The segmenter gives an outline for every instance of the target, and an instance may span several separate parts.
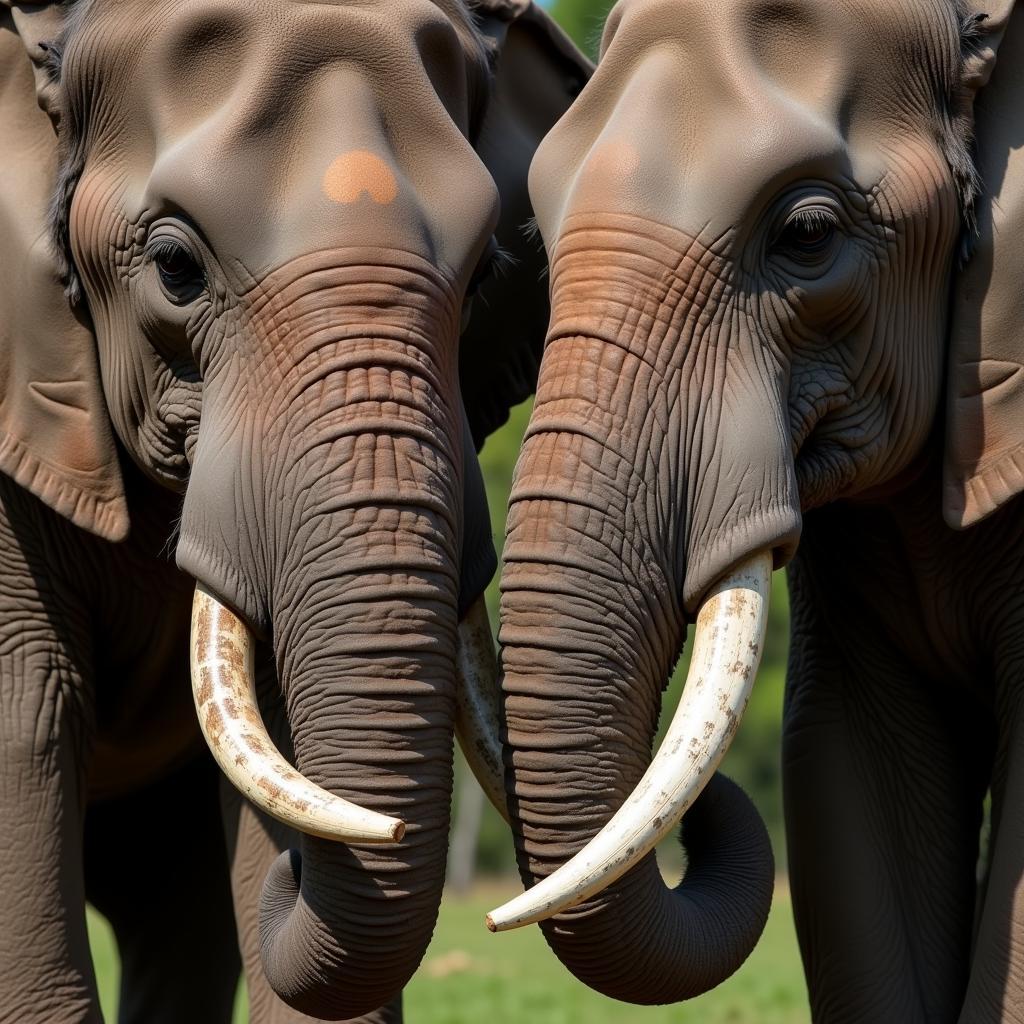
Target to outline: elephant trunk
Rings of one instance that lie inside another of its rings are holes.
[[[717,581],[754,558],[762,594],[771,561],[783,562],[795,544],[800,522],[778,364],[743,324],[714,313],[729,286],[725,261],[691,239],[687,261],[649,237],[604,227],[564,233],[552,272],[553,318],[530,426],[513,485],[503,571],[501,636],[512,781],[509,802],[521,873],[527,886],[547,878],[585,851],[630,800],[648,769],[663,690],[681,649],[687,622],[701,609]],[[684,820],[689,869],[677,889],[666,888],[652,851],[582,903],[558,902],[560,912],[540,925],[561,962],[588,985],[615,998],[642,1004],[675,1002],[707,991],[739,967],[759,937],[770,905],[774,866],[764,826],[745,796],[724,778],[714,776]],[[695,735],[694,778],[707,779],[722,747],[699,742],[719,728],[711,716],[676,735]],[[651,821],[649,834],[661,834],[671,823]],[[620,852],[626,862],[638,851],[626,848]]]
[[[585,853],[641,783],[656,731],[661,687],[667,673],[657,647],[664,636],[646,617],[646,599],[637,591],[627,603],[607,575],[587,578],[562,568],[564,582],[556,583],[551,565],[522,562],[513,527],[507,547],[503,583],[502,632],[507,725],[514,780],[510,804],[523,883],[536,886],[520,898],[527,900]],[[658,1004],[694,997],[715,986],[740,966],[760,936],[769,910],[773,880],[773,857],[763,823],[745,795],[724,777],[715,775],[686,816],[683,840],[689,860],[685,878],[675,890],[665,887],[653,851],[589,899],[541,923],[547,942],[575,977],[606,995],[633,1003]],[[675,822],[651,822],[658,832]],[[632,860],[632,847],[620,852]]]
[[[493,932],[547,919],[596,895],[655,849],[704,789],[729,746],[745,710],[763,647],[770,583],[771,555],[762,552],[722,578],[702,607],[696,625],[693,654],[683,694],[661,746],[641,780],[615,814],[582,851],[534,887],[488,915],[486,924]]]
[[[279,794],[272,774],[254,783],[261,807],[310,833],[274,863],[265,882],[260,911],[260,940],[264,970],[273,989],[295,1009],[321,1019],[351,1019],[387,1003],[415,972],[432,934],[443,885],[451,798],[462,489],[456,350],[459,305],[449,285],[424,261],[397,251],[374,265],[359,261],[365,251],[316,253],[274,272],[252,297],[250,330],[234,342],[257,347],[251,358],[235,359],[236,349],[222,348],[204,364],[203,416],[184,511],[177,560],[200,581],[197,604],[215,598],[272,646],[285,709],[295,771],[283,780],[298,787]],[[242,768],[275,767],[258,735]],[[308,827],[300,818],[326,810],[330,827]],[[221,645],[221,663],[239,662],[228,643]],[[215,621],[229,623],[223,608],[210,604]],[[207,665],[219,671],[216,640]]]
[[[265,881],[259,916],[263,965],[271,985],[286,1002],[309,1015],[346,1020],[384,1004],[408,981],[422,958],[432,934],[444,878],[451,797],[454,712],[455,595],[450,580],[438,579],[434,567],[409,565],[400,572],[382,568],[392,552],[366,550],[364,558],[380,567],[363,585],[316,583],[302,596],[275,645],[298,769],[314,783],[371,811],[401,820],[405,832],[399,844],[342,844],[303,834],[299,849],[280,856]]]

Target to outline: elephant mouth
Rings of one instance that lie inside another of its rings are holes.
[[[371,811],[326,791],[289,764],[273,742],[262,719],[257,702],[254,667],[255,636],[249,626],[201,583],[197,583],[192,607],[190,661],[193,696],[203,736],[218,765],[235,787],[267,815],[305,834],[339,842],[377,844],[401,842],[406,824],[396,818]],[[469,763],[494,803],[506,816],[498,729],[499,683],[485,603],[479,598],[459,625],[457,653],[457,704],[456,731]]]
[[[593,898],[637,864],[668,834],[704,788],[727,751],[744,712],[759,664],[765,638],[773,555],[763,550],[724,575],[705,595],[697,616],[693,654],[684,692],[662,745],[642,779],[604,827],[572,858],[532,888],[487,915],[486,925],[493,933],[543,921]]]

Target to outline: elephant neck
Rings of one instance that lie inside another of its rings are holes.
[[[916,507],[926,502],[935,502],[941,513],[942,495],[942,428],[936,428],[925,445],[909,463],[890,478],[860,492],[851,499],[854,503],[871,507],[885,506],[895,510]]]
[[[820,613],[834,620],[836,635],[857,632],[924,678],[947,681],[951,686],[973,694],[989,690],[991,652],[1003,639],[1011,645],[1024,627],[1024,613],[1007,594],[1006,581],[1020,578],[1024,565],[1024,523],[1014,502],[967,531],[948,527],[942,513],[943,480],[940,448],[933,444],[907,471],[900,487],[895,480],[886,491],[837,502],[808,513],[791,583],[795,618],[799,619],[802,603],[825,602]]]

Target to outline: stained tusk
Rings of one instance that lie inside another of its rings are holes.
[[[456,660],[457,678],[456,733],[465,758],[484,792],[505,820],[509,820],[505,793],[500,728],[501,684],[485,600],[481,596],[471,607],[459,626]]]
[[[678,822],[711,777],[728,748],[745,709],[761,657],[767,621],[772,555],[759,553],[721,579],[711,590],[697,617],[692,659],[682,697],[666,736],[643,778],[608,823],[580,852],[532,888],[487,915],[486,924],[491,931],[502,931],[545,920],[594,896],[640,861]]]
[[[376,843],[398,842],[406,829],[402,821],[368,810],[332,794],[307,779],[284,759],[270,738],[260,716],[255,689],[253,639],[249,628],[232,612],[225,607],[201,584],[197,584],[192,610],[190,656],[193,694],[202,733],[219,767],[242,794],[270,816],[306,834],[343,842]]]

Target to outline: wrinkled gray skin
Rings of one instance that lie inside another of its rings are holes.
[[[236,922],[254,1022],[399,1017],[399,994],[429,942],[442,887],[450,806],[455,624],[492,573],[493,553],[473,445],[524,393],[536,345],[507,330],[486,359],[471,351],[461,400],[459,323],[492,255],[499,194],[487,164],[503,167],[501,192],[517,210],[535,141],[567,105],[587,67],[535,8],[507,6],[485,17],[486,41],[462,6],[418,0],[368,4],[98,1],[65,7],[0,4],[0,130],[5,140],[0,238],[15,258],[0,291],[0,804],[6,840],[0,847],[0,1022],[100,1021],[83,920],[86,896],[112,919],[123,955],[122,1022],[227,1021],[239,971]],[[400,845],[361,848],[288,834],[218,785],[196,729],[186,665],[192,578],[200,579],[261,636],[258,681],[269,732],[311,780],[362,805],[402,818],[408,829]],[[516,73],[533,66],[537,109],[510,93],[499,72],[505,58]],[[75,315],[60,293],[43,213],[57,178],[52,221]],[[547,300],[538,287],[515,295],[525,315]],[[56,168],[51,124],[35,105],[35,88],[61,135]],[[536,283],[542,256],[535,246],[521,265]],[[487,315],[510,319],[498,302]]]
[[[647,769],[662,690],[701,598],[723,572],[760,550],[791,566],[793,639],[785,725],[786,807],[795,911],[816,1022],[1004,1022],[1024,1020],[1024,725],[1020,722],[1024,602],[1020,499],[1024,434],[1020,161],[1024,28],[1015,14],[992,83],[979,99],[978,146],[986,191],[976,198],[971,137],[974,91],[986,82],[1011,4],[971,7],[940,0],[623,0],[608,19],[596,75],[536,153],[529,186],[551,263],[552,318],[533,413],[511,496],[501,618],[513,822],[524,882],[547,876],[598,831]],[[600,895],[542,925],[550,946],[576,976],[613,997],[640,1003],[670,1002],[702,993],[738,968],[756,941],[767,909],[768,857],[742,796],[719,779],[687,823],[692,867],[677,890],[665,889],[652,855]],[[986,883],[974,884],[982,801],[991,787],[993,825]],[[962,274],[955,263],[973,203],[983,229],[977,253]]]

